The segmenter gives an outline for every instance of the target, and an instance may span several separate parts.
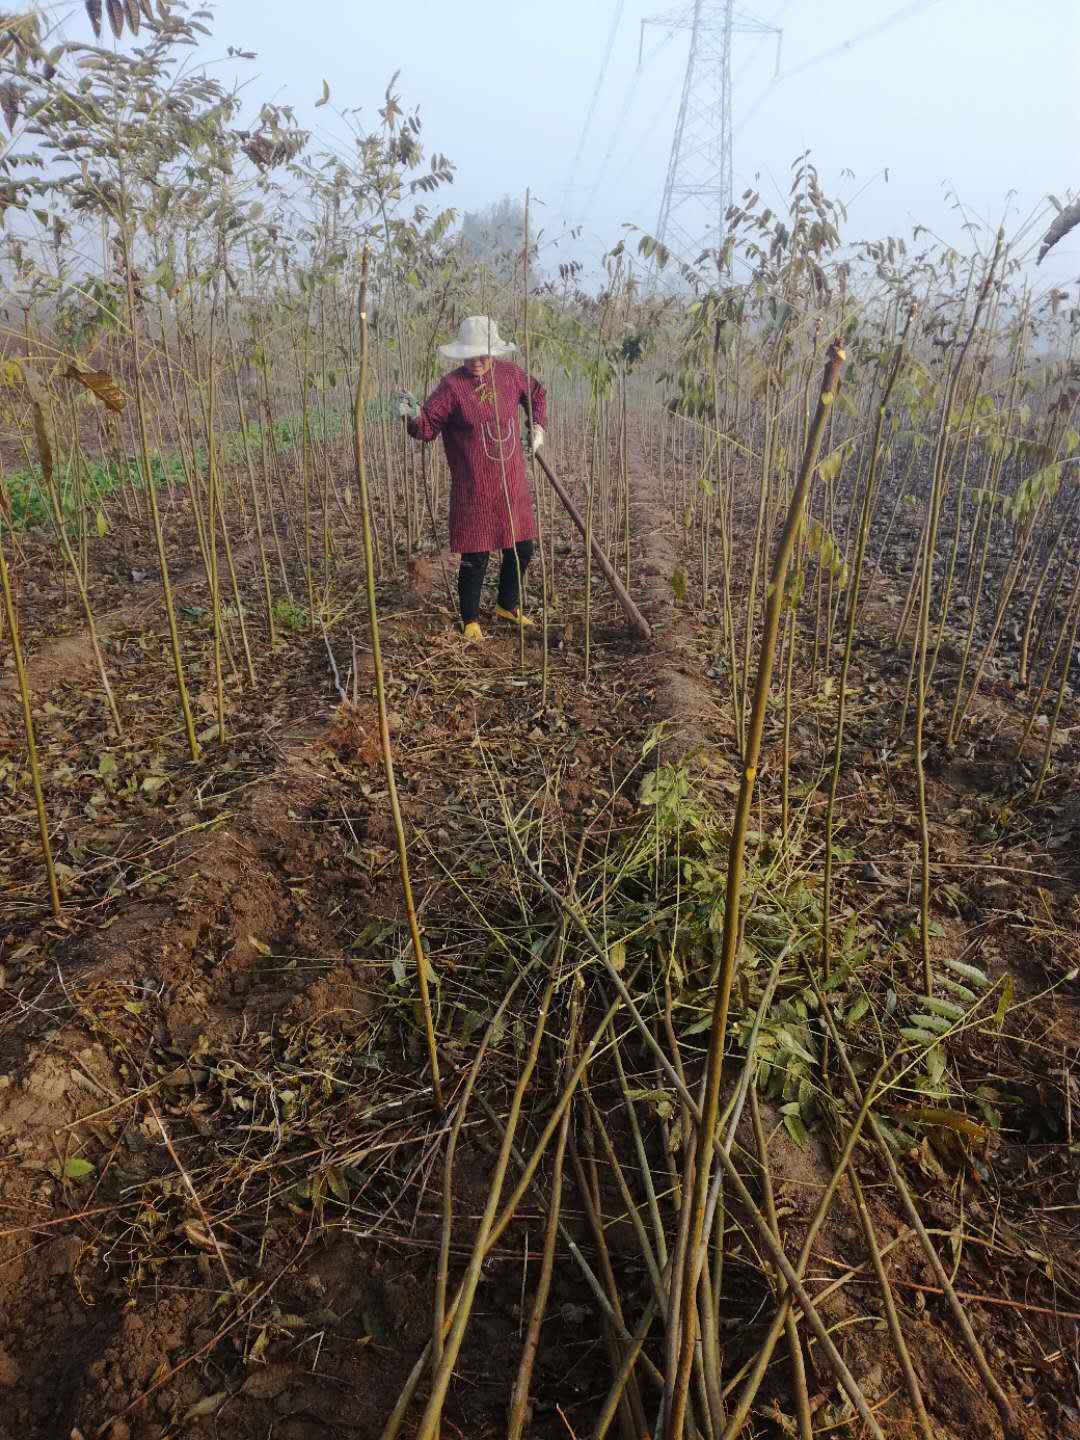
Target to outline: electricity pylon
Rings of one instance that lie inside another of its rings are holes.
[[[672,30],[691,30],[690,46],[657,227],[657,240],[692,259],[706,248],[719,246],[724,237],[724,217],[732,202],[733,172],[732,86],[731,81],[732,38],[735,33],[774,34],[778,37],[777,69],[781,29],[735,9],[732,0],[695,0],[672,14],[642,21],[642,34],[647,23]]]

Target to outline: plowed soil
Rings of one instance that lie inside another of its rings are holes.
[[[0,1429],[3,1440],[160,1440],[180,1433],[246,1440],[376,1439],[431,1331],[446,1119],[433,1113],[374,707],[357,535],[339,531],[332,625],[288,630],[272,653],[261,622],[256,548],[236,537],[258,683],[247,683],[233,617],[224,739],[217,726],[205,587],[190,551],[177,591],[204,758],[186,758],[151,552],[131,557],[97,617],[128,733],[111,737],[76,603],[65,604],[30,536],[21,577],[49,812],[65,896],[64,921],[46,918],[17,701],[9,670],[0,679],[3,908],[0,936]],[[643,744],[662,720],[661,762],[682,759],[713,804],[728,805],[738,772],[728,684],[715,654],[716,615],[675,600],[674,567],[695,571],[640,450],[633,463],[633,589],[656,628],[652,646],[635,647],[606,596],[597,601],[586,685],[580,611],[565,599],[551,622],[549,682],[542,684],[540,640],[494,632],[482,647],[463,649],[433,559],[379,580],[393,742],[418,908],[438,980],[439,1028],[451,1094],[505,984],[509,955],[543,943],[557,918],[524,898],[503,839],[508,816],[527,810],[550,863],[570,864],[584,825],[610,845],[637,822]],[[930,755],[940,951],[1011,977],[1017,1010],[998,1034],[971,1047],[1001,1118],[992,1146],[975,1160],[927,1140],[904,1168],[995,1371],[1030,1436],[1080,1436],[1076,1213],[1076,966],[1080,961],[1080,729],[1075,711],[1039,804],[1016,805],[1018,740],[1023,698],[1003,675],[986,688],[958,753]],[[881,574],[856,662],[839,877],[843,903],[894,935],[912,922],[918,885],[912,773],[889,739],[909,654],[890,643],[894,581]],[[446,1436],[501,1436],[535,1279],[545,1215],[531,1196],[489,1261],[444,1420]],[[869,1199],[930,1413],[941,1437],[993,1436],[1001,1429],[894,1197],[867,1172]],[[611,1375],[591,1293],[561,1245],[533,1389],[532,1436],[588,1435]],[[815,1288],[848,1277],[823,1312],[889,1435],[913,1434],[853,1206],[841,1199],[809,1270]],[[808,834],[821,824],[834,699],[807,654],[799,653],[792,781]],[[766,1111],[785,1240],[793,1251],[830,1167],[820,1138],[800,1149]],[[458,1274],[485,1199],[497,1135],[476,1110],[457,1154],[450,1274]],[[767,1281],[751,1252],[732,1256],[729,1354],[751,1354],[772,1313]],[[754,1412],[757,1435],[790,1433],[786,1379],[778,1362]],[[613,1221],[610,1244],[633,1316],[645,1292],[628,1225]],[[810,1386],[822,1433],[857,1434],[829,1417],[837,1396],[827,1367],[811,1353]],[[580,595],[580,548],[562,526],[551,543],[565,597]],[[783,714],[771,718],[761,804],[776,812]],[[506,1045],[521,1049],[530,1000],[509,1013]],[[596,1264],[578,1202],[567,1193],[566,1219]],[[601,1197],[618,1196],[601,1160]]]

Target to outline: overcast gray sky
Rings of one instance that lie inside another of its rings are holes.
[[[1080,189],[1080,4],[1072,0],[936,0],[920,7],[895,0],[765,0],[745,11],[783,28],[781,80],[770,88],[776,53],[774,40],[740,34],[734,43],[735,195],[755,182],[769,201],[782,199],[792,158],[809,148],[827,192],[851,201],[846,239],[909,236],[916,221],[963,245],[963,219],[1004,220],[1010,234],[1048,194]],[[214,49],[232,44],[259,52],[249,93],[293,103],[303,121],[328,135],[341,130],[333,109],[360,104],[375,126],[382,90],[397,68],[402,99],[423,109],[425,145],[445,152],[458,168],[446,202],[467,210],[530,186],[549,237],[571,222],[585,225],[581,244],[595,258],[619,238],[624,221],[653,230],[661,200],[689,37],[651,26],[646,33],[644,68],[637,74],[640,20],[686,12],[691,4],[626,0],[578,172],[570,174],[616,9],[615,0],[454,0],[375,5],[359,0],[227,0],[217,10]],[[1080,276],[1080,228],[1038,272],[1039,281],[1069,282]],[[806,63],[900,11],[916,12],[814,64]],[[324,77],[331,86],[332,104],[314,111]],[[962,215],[947,197],[951,186],[970,214]]]

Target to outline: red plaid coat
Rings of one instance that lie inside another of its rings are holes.
[[[441,434],[451,475],[449,515],[449,549],[456,554],[508,548],[518,541],[536,538],[537,529],[520,437],[518,409],[524,409],[527,419],[530,392],[534,424],[544,426],[546,418],[546,393],[542,383],[511,362],[495,360],[487,375],[477,381],[464,366],[447,374],[422,406],[418,418],[407,422],[410,435],[429,443]]]

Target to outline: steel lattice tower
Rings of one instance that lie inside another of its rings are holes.
[[[781,34],[780,29],[734,8],[733,0],[697,0],[670,15],[645,20],[641,23],[691,32],[680,106],[673,137],[664,192],[657,224],[657,239],[692,259],[705,248],[718,246],[724,237],[724,218],[733,198],[733,142],[731,74],[732,42],[734,33]]]

